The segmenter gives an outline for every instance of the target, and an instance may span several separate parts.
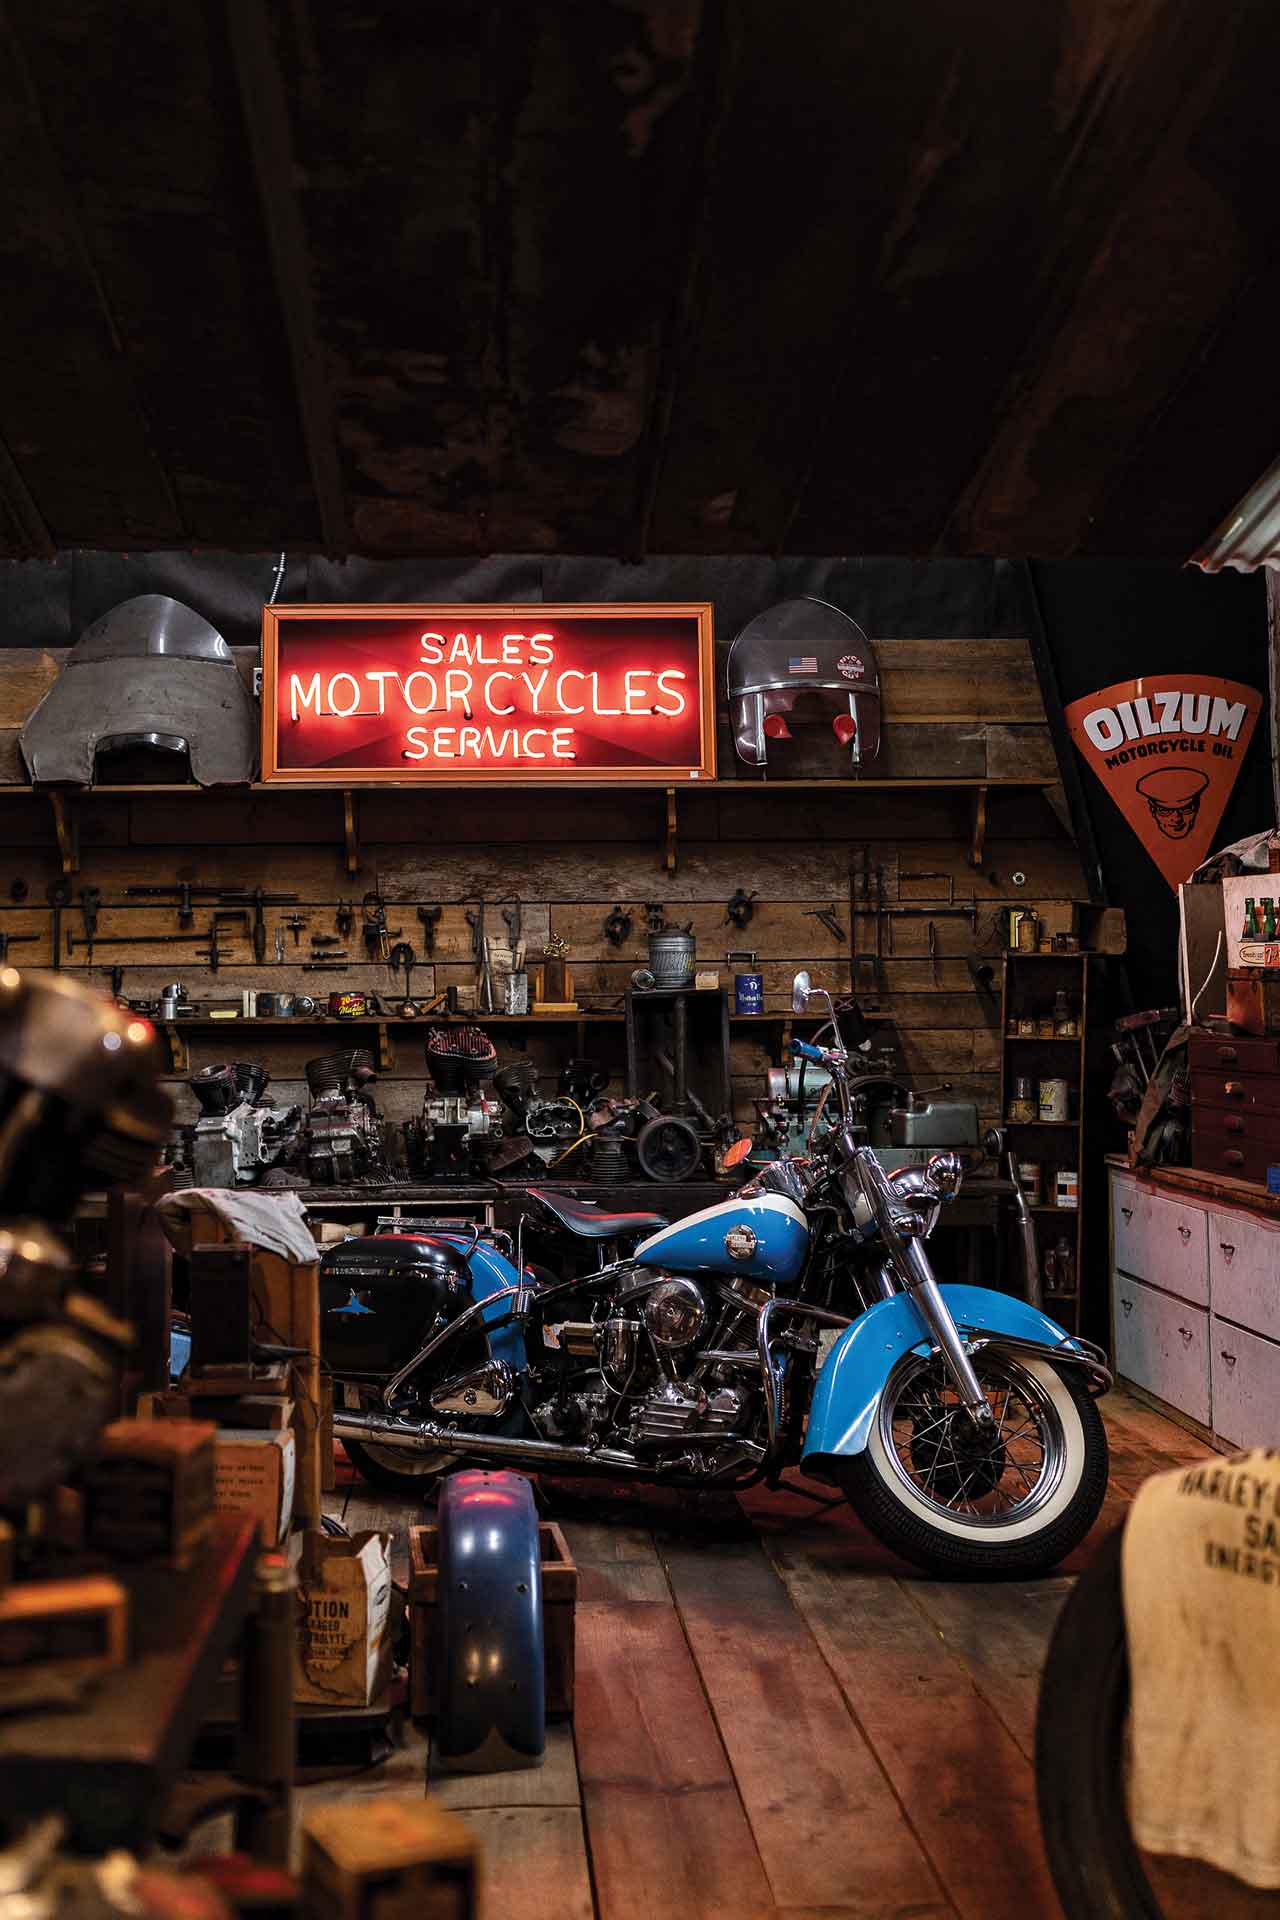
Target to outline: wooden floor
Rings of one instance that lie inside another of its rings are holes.
[[[422,1735],[408,1724],[390,1760],[353,1779],[302,1788],[300,1812],[324,1799],[429,1789],[474,1824],[485,1847],[484,1920],[735,1920],[769,1914],[874,1920],[1028,1920],[1059,1914],[1038,1834],[1031,1758],[1038,1673],[1055,1616],[1090,1543],[1054,1579],[1008,1586],[939,1583],[913,1575],[866,1534],[843,1504],[825,1509],[790,1492],[696,1499],[555,1482],[542,1487],[583,1571],[577,1630],[578,1701],[573,1725],[552,1726],[542,1769],[477,1778],[435,1774]],[[1121,1391],[1103,1402],[1113,1449],[1112,1487],[1099,1531],[1116,1522],[1144,1477],[1207,1451],[1200,1442]],[[415,1516],[408,1504],[367,1497],[357,1481],[329,1502],[350,1526],[404,1526]]]

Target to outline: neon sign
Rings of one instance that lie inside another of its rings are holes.
[[[263,618],[263,779],[294,782],[419,784],[432,781],[528,784],[579,779],[666,782],[715,776],[712,609],[706,604],[533,605],[266,606]]]

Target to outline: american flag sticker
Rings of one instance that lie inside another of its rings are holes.
[[[788,671],[793,674],[816,674],[818,670],[818,663],[815,656],[794,656],[789,659]]]

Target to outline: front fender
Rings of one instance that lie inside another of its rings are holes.
[[[856,1455],[866,1448],[876,1407],[891,1370],[908,1350],[928,1351],[928,1334],[909,1293],[900,1293],[871,1307],[842,1334],[828,1354],[818,1375],[804,1441],[803,1466],[820,1473],[824,1462],[838,1456]],[[1014,1296],[972,1286],[944,1284],[939,1291],[961,1330],[1013,1339],[1049,1348],[1059,1346],[1066,1337],[1062,1328],[1043,1313]]]

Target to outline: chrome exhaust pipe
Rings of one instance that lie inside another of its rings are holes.
[[[476,1459],[488,1459],[535,1468],[636,1473],[643,1471],[631,1456],[615,1449],[578,1447],[551,1441],[468,1432],[425,1421],[408,1424],[383,1414],[334,1409],[333,1430],[335,1438],[371,1442],[416,1453],[452,1452]]]

